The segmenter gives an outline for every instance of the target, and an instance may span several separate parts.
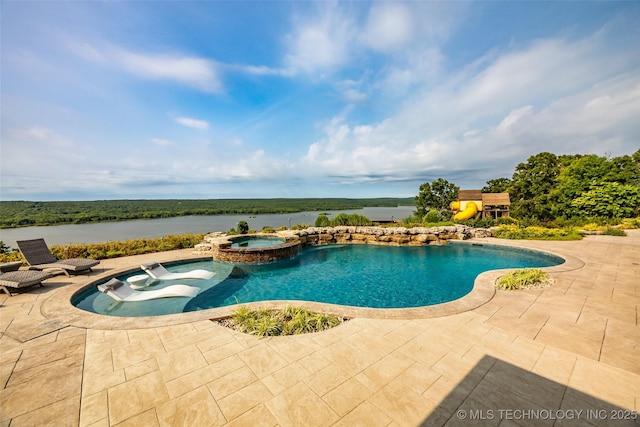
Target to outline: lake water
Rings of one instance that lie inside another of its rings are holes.
[[[287,227],[299,224],[314,224],[319,212],[301,212],[288,214],[236,215],[194,216],[88,224],[80,224],[4,229],[0,230],[0,239],[4,244],[17,249],[16,240],[25,240],[37,238],[44,238],[48,245],[61,245],[77,243],[94,243],[156,237],[172,234],[195,233],[207,233],[217,231],[225,232],[232,228],[236,228],[239,221],[246,221],[251,229],[260,230],[265,226],[276,228],[283,226]],[[414,205],[388,208],[382,207],[369,207],[353,210],[325,211],[330,214],[330,218],[340,213],[355,213],[363,215],[372,220],[399,220],[409,217],[415,209]]]

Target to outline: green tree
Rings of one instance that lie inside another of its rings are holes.
[[[440,178],[430,183],[423,183],[419,188],[419,194],[415,197],[416,215],[419,218],[423,218],[430,209],[448,209],[451,202],[456,201],[459,188],[455,185],[442,178]]]
[[[606,182],[592,185],[591,189],[585,192],[579,197],[572,201],[572,205],[582,213],[582,216],[592,216],[610,218],[626,218],[635,217],[640,214],[640,187],[632,184],[622,184],[615,182]]]
[[[486,185],[480,190],[484,193],[500,193],[509,192],[509,188],[511,184],[511,180],[508,178],[502,177],[487,181]]]
[[[626,155],[611,159],[612,168],[611,172],[614,176],[613,181],[623,184],[630,184],[640,186],[640,149],[630,156]]]
[[[514,216],[522,218],[534,218],[544,221],[553,219],[552,206],[550,192],[555,188],[561,168],[561,159],[551,153],[543,152],[528,158],[527,162],[518,164],[512,177],[510,189],[511,209]]]
[[[640,189],[640,156],[638,152],[632,156],[623,156],[610,159],[595,155],[576,156],[562,169],[558,179],[558,183],[552,194],[554,202],[554,213],[556,217],[578,217],[585,216],[585,212],[601,212],[598,216],[610,217],[619,217],[621,205],[616,201],[608,208],[591,206],[590,208],[583,204],[595,201],[594,197],[602,202],[609,197],[619,196],[621,192],[626,194],[627,185]],[[622,187],[607,185],[612,183],[620,184]],[[596,190],[599,185],[603,190]],[[580,198],[579,202],[575,201]]]
[[[612,163],[605,158],[595,155],[585,155],[572,159],[566,166],[561,169],[557,179],[557,185],[551,192],[551,198],[553,201],[552,213],[555,218],[581,216],[580,213],[573,204],[574,200],[597,183],[614,181],[616,176]]]

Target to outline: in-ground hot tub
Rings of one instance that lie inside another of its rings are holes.
[[[212,249],[213,259],[219,261],[233,263],[265,263],[295,257],[299,252],[301,241],[297,238],[287,238],[278,236],[261,234],[253,234],[251,235],[227,236],[214,243]]]

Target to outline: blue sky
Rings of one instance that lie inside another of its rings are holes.
[[[417,195],[419,184],[442,177],[463,188],[481,188],[489,179],[511,176],[517,164],[540,152],[612,155],[633,154],[640,144],[640,2],[403,2],[195,1],[1,2],[1,200],[83,200],[149,198],[404,197]]]

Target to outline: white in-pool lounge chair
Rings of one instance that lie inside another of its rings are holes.
[[[186,272],[182,272],[174,273],[170,272],[158,262],[152,262],[141,265],[142,270],[146,272],[152,279],[159,280],[195,279],[210,279],[216,274],[206,270],[197,269]]]
[[[145,291],[138,291],[133,289],[129,286],[116,278],[113,278],[106,283],[97,286],[98,290],[108,295],[115,300],[121,302],[136,302],[162,298],[179,297],[185,297],[192,298],[198,294],[200,288],[183,285],[172,285],[161,289]]]

